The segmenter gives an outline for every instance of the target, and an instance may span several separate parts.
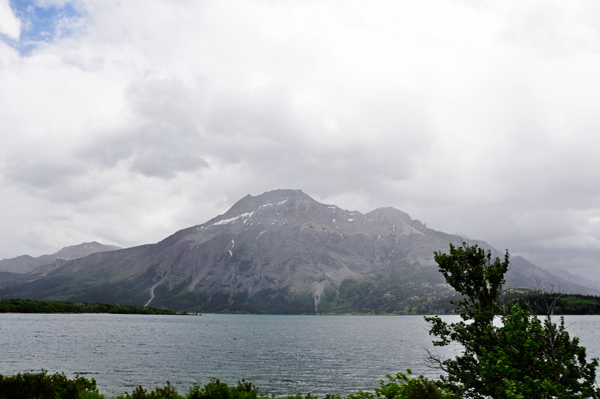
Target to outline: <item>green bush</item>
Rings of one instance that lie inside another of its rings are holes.
[[[7,377],[0,374],[0,399],[105,399],[104,395],[99,394],[96,388],[96,381],[77,376],[70,381],[64,374],[49,375],[43,370],[39,373],[25,373]],[[186,395],[180,395],[168,380],[163,388],[157,387],[149,392],[141,386],[136,387],[131,394],[127,392],[112,399],[261,399],[319,399],[310,393],[305,395],[300,393],[284,397],[270,396],[259,396],[259,390],[257,386],[243,379],[232,386],[213,377],[207,385],[194,384]],[[458,398],[437,387],[435,382],[427,379],[421,375],[415,378],[411,377],[412,372],[408,369],[407,374],[399,373],[392,375],[387,375],[387,381],[380,381],[380,388],[376,389],[374,393],[360,391],[348,397],[348,399],[451,399]],[[341,395],[333,394],[327,394],[323,399],[342,399]]]
[[[11,376],[0,375],[0,399],[103,399],[105,395],[100,395],[96,387],[96,383],[95,379],[89,380],[83,377],[76,376],[73,380],[68,379],[66,375],[57,373],[50,375],[44,370],[38,373],[21,373]]]
[[[105,399],[105,395],[99,394],[96,388],[96,381],[77,376],[71,380],[64,375],[58,373],[50,375],[43,369],[40,373],[25,373],[7,377],[0,374],[0,399]],[[232,386],[213,377],[207,385],[194,384],[186,395],[179,395],[175,389],[168,380],[166,386],[156,388],[149,392],[142,386],[136,387],[131,394],[127,392],[112,399],[261,399],[319,399],[311,393],[304,395],[300,393],[284,397],[270,396],[259,396],[259,390],[257,386],[243,379]],[[374,393],[360,391],[348,397],[350,399],[450,399],[458,398],[439,389],[434,382],[429,380],[422,376],[415,378],[410,377],[412,373],[409,369],[407,374],[399,373],[392,375],[387,375],[387,381],[381,381],[380,386]],[[341,395],[333,394],[327,394],[324,399],[342,399]]]
[[[118,396],[113,399],[185,399],[184,397],[178,394],[176,390],[168,380],[167,385],[162,388],[156,387],[153,391],[149,392],[141,386],[141,385],[134,389],[131,395],[127,393]]]
[[[212,378],[209,383],[201,387],[200,384],[194,384],[187,396],[187,399],[256,399],[258,396],[258,387],[243,379],[238,382],[236,386],[228,386],[228,384],[215,378]]]
[[[408,368],[407,374],[401,373],[396,373],[393,375],[386,375],[388,381],[380,380],[380,388],[375,389],[375,393],[360,391],[355,394],[350,395],[347,399],[458,399],[459,397],[439,388],[434,381],[429,380],[421,375],[415,378],[411,377],[412,371]]]

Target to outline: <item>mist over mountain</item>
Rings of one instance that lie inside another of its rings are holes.
[[[567,270],[554,270],[553,273],[554,274],[572,283],[576,284],[596,290],[600,291],[600,281],[590,279],[582,276],[576,273],[572,273]]]
[[[433,251],[447,251],[449,242],[459,246],[464,238],[434,230],[395,208],[380,208],[366,214],[320,203],[298,190],[275,190],[256,196],[246,196],[233,205],[227,212],[199,225],[181,230],[157,243],[107,252],[98,252],[73,260],[62,258],[19,278],[1,281],[0,296],[5,297],[101,302],[161,306],[177,310],[271,313],[368,312],[410,313],[419,311],[426,301],[430,311],[446,306],[447,300],[435,301],[453,293],[438,271],[433,258]],[[546,271],[519,257],[514,257],[506,277],[507,287],[553,287],[561,292],[595,294],[599,291],[569,282]],[[482,241],[469,241],[492,251],[500,257],[504,254]]]

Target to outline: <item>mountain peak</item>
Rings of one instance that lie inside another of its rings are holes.
[[[242,213],[259,209],[261,207],[282,204],[288,201],[296,202],[297,201],[315,201],[301,190],[281,189],[277,190],[269,191],[256,196],[248,195],[244,197],[233,205],[226,214],[230,213]]]
[[[376,209],[364,215],[357,211],[351,211],[340,208],[338,206],[325,204],[318,202],[300,190],[278,189],[255,196],[247,195],[237,202],[225,213],[205,223],[203,228],[208,228],[214,226],[230,226],[237,225],[239,229],[244,225],[262,224],[267,223],[273,225],[291,222],[302,225],[315,226],[315,223],[325,230],[333,223],[336,229],[351,228],[358,223],[374,222],[378,224],[382,223],[391,228],[403,225],[407,226],[414,223],[408,214],[391,207],[387,207]]]
[[[104,245],[95,241],[93,241],[65,247],[54,253],[37,257],[23,256],[11,259],[7,259],[0,261],[0,271],[4,271],[18,273],[27,273],[33,271],[35,268],[53,263],[58,259],[66,260],[70,260],[84,257],[93,253],[118,250],[121,247],[110,245]]]
[[[396,221],[401,222],[410,223],[412,220],[408,214],[392,207],[381,207],[383,208],[378,208],[364,215],[368,218],[372,220],[383,221],[385,220],[390,221]]]
[[[54,254],[58,259],[70,260],[86,256],[93,253],[117,250],[121,248],[117,246],[107,245],[102,244],[96,241],[86,242],[76,245],[68,246],[63,248]]]
[[[55,253],[57,254],[69,251],[80,250],[85,252],[89,252],[90,250],[99,249],[105,251],[108,249],[120,249],[120,247],[102,244],[96,241],[90,242],[84,242],[80,244],[73,245],[64,247]]]

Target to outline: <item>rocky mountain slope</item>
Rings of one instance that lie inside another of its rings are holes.
[[[418,311],[425,301],[429,301],[429,311],[436,310],[435,300],[452,293],[437,270],[433,257],[434,250],[447,250],[449,242],[460,245],[461,237],[432,230],[405,213],[392,208],[381,208],[365,214],[319,203],[299,190],[276,190],[256,196],[246,196],[235,204],[225,213],[202,224],[179,231],[159,243],[114,251],[96,253],[72,261],[59,260],[19,279],[3,280],[0,296],[25,297],[36,299],[55,299],[164,306],[178,310],[285,313],[360,311],[407,313]],[[576,285],[551,274],[517,256],[507,276],[507,286],[536,288],[541,284],[550,284],[564,292],[599,294],[596,290]],[[474,241],[477,245],[494,250],[487,243]],[[443,307],[447,301],[440,301],[439,306]]]
[[[36,257],[25,255],[10,259],[6,259],[0,260],[0,272],[21,273],[28,273],[34,270],[38,267],[51,264],[59,259],[66,260],[66,261],[81,258],[96,252],[113,251],[121,248],[117,246],[104,245],[94,241],[66,247],[53,254]]]

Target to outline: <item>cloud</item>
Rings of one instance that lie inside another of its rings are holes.
[[[5,35],[12,39],[18,39],[20,35],[21,31],[21,22],[15,15],[11,8],[9,0],[0,0],[0,33]]]
[[[65,245],[94,240],[125,246],[157,241],[176,230],[208,220],[248,193],[255,195],[276,188],[300,188],[318,200],[365,212],[379,206],[395,206],[436,229],[481,239],[548,268],[567,267],[592,276],[600,263],[598,216],[600,199],[598,147],[600,70],[600,8],[594,2],[435,2],[430,4],[381,2],[365,7],[363,2],[329,2],[275,3],[246,0],[238,3],[88,0],[32,3],[34,13],[17,10],[31,26],[23,27],[19,43],[13,34],[0,45],[0,118],[3,122],[0,153],[0,204],[12,214],[1,227],[0,257],[52,252]],[[22,46],[28,41],[36,44],[26,52]],[[42,41],[41,31],[52,32]]]

